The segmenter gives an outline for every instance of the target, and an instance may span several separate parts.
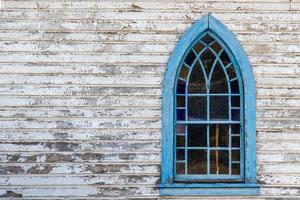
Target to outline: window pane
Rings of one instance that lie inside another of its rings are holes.
[[[228,109],[228,96],[211,96],[210,99],[210,120],[222,120],[227,119],[229,118]]]
[[[240,150],[232,150],[232,161],[240,161]]]
[[[239,163],[237,164],[232,164],[232,174],[235,175],[239,175],[240,173],[240,164]]]
[[[240,107],[240,96],[231,96],[231,106],[234,107]]]
[[[176,163],[176,174],[184,174],[185,172],[185,163]]]
[[[185,107],[185,96],[177,96],[176,99],[177,107]]]
[[[189,150],[188,153],[188,174],[206,174],[207,172],[207,155],[206,150]]]
[[[232,139],[232,147],[240,147],[240,137],[238,136],[233,136]]]
[[[220,58],[223,63],[224,67],[227,66],[230,62],[231,64],[231,62],[226,52],[227,51],[223,51],[220,56]]]
[[[193,48],[198,55],[201,51],[202,50],[203,50],[205,46],[201,43],[199,42],[195,44]]]
[[[178,109],[176,110],[177,114],[177,121],[184,121],[185,119],[185,111],[187,110],[183,109]]]
[[[222,47],[221,46],[218,42],[216,42],[212,44],[211,47],[215,52],[217,54],[221,51]]]
[[[180,72],[179,77],[182,79],[186,80],[189,70],[189,68],[185,65],[183,65]]]
[[[207,126],[205,125],[188,125],[188,146],[191,147],[206,147],[207,145]]]
[[[185,94],[186,82],[181,80],[178,80],[177,85],[177,94]]]
[[[240,120],[240,110],[238,109],[232,109],[231,114],[231,116],[232,120],[236,121]]]
[[[176,139],[176,147],[184,147],[185,145],[185,136],[177,136]]]
[[[191,120],[206,120],[207,118],[207,98],[205,97],[193,97],[189,96],[188,99],[188,119]]]
[[[209,146],[212,147],[228,147],[229,145],[229,126],[227,125],[211,125],[210,128],[210,142]]]
[[[211,85],[210,89],[210,93],[228,93],[228,83],[224,72],[223,69],[219,63],[218,61],[217,63],[212,74],[211,81],[210,85]]]
[[[216,58],[216,56],[212,53],[210,49],[206,49],[201,55],[200,57],[201,61],[204,66],[207,76],[208,76],[208,75],[211,70],[213,64]]]
[[[238,124],[234,124],[232,125],[231,126],[231,133],[234,134],[240,134],[240,125]]]
[[[190,66],[192,66],[192,64],[194,61],[196,57],[194,52],[191,50],[190,51],[186,57],[185,59],[185,63],[189,65]]]
[[[214,41],[214,38],[212,37],[208,34],[206,34],[201,40],[208,45],[209,44]]]
[[[231,93],[235,94],[238,93],[239,93],[239,87],[238,80],[234,80],[236,81],[232,81],[230,85],[231,87]]]
[[[186,130],[185,126],[186,128],[186,125],[178,124],[180,125],[176,125],[176,130],[177,134],[185,134]]]
[[[185,150],[179,149],[180,150],[176,150],[176,157],[178,161],[185,160]]]
[[[227,149],[226,151],[218,150],[211,150],[210,153],[210,173],[213,174],[228,174],[229,172],[229,155]]]
[[[230,79],[232,79],[236,77],[236,75],[233,65],[231,64],[228,68],[227,66],[227,70],[226,68],[229,78]]]
[[[206,93],[206,89],[205,80],[201,67],[198,61],[197,61],[192,70],[191,74],[189,78],[188,89],[188,93]]]

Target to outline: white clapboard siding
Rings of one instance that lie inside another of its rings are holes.
[[[110,199],[169,199],[165,197],[159,197],[158,187],[161,169],[161,149],[162,127],[161,120],[162,92],[163,78],[169,56],[183,33],[195,22],[205,14],[210,13],[225,24],[239,40],[250,60],[256,82],[257,146],[257,162],[258,180],[261,185],[261,195],[254,197],[172,197],[172,199],[257,200],[267,200],[300,199],[300,13],[300,0],[207,0],[203,1],[183,0],[118,0],[79,0],[69,1],[47,0],[2,0],[0,6],[0,118],[0,198],[7,199]]]

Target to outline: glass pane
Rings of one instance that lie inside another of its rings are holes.
[[[185,107],[185,96],[177,96],[176,99],[177,107]]]
[[[215,52],[217,55],[222,49],[221,45],[217,42],[216,42],[212,44],[211,47]]]
[[[228,174],[229,172],[229,154],[227,150],[226,151],[218,150],[211,150],[210,153],[210,173],[213,174]]]
[[[189,68],[185,65],[183,65],[180,72],[179,77],[182,79],[186,80],[189,70]]]
[[[186,130],[186,125],[178,124],[180,125],[176,125],[176,130],[177,134],[185,134]]]
[[[185,172],[185,163],[176,163],[176,174],[184,174]]]
[[[234,134],[240,134],[240,125],[238,124],[234,124],[232,125],[231,126],[231,133]]]
[[[232,139],[232,147],[240,147],[240,137],[238,136],[233,136]]]
[[[216,56],[212,53],[210,49],[206,49],[201,55],[200,58],[203,65],[205,69],[207,75],[207,77],[209,73],[216,58]]]
[[[240,150],[232,150],[232,161],[240,161]]]
[[[210,96],[210,120],[221,120],[228,119],[229,117],[228,106],[228,96]]]
[[[218,61],[217,63],[212,74],[211,81],[210,93],[228,93],[228,83],[225,74],[221,65],[220,65]]]
[[[178,80],[177,85],[177,94],[185,94],[185,92],[186,82],[181,80]]]
[[[197,61],[194,66],[192,70],[191,74],[189,78],[188,89],[188,93],[206,93],[206,90],[205,79],[201,69],[200,63]]]
[[[206,147],[207,145],[207,126],[205,125],[188,125],[188,146],[191,147]]]
[[[240,96],[231,96],[231,106],[234,107],[240,107]]]
[[[232,174],[235,175],[239,175],[240,173],[240,164],[239,163],[237,164],[232,164]]]
[[[194,61],[196,57],[195,53],[191,50],[190,51],[186,57],[185,59],[185,63],[189,65],[190,66],[192,66],[192,64]]]
[[[232,64],[228,67],[227,66],[227,70],[226,68],[229,78],[230,79],[232,79],[236,77],[236,74]]]
[[[207,98],[205,97],[195,97],[189,96],[188,99],[188,120],[206,120],[207,118]]]
[[[184,147],[185,145],[185,136],[176,136],[176,147]]]
[[[220,56],[220,58],[224,66],[224,67],[228,65],[230,63],[231,63],[230,59],[227,54],[226,51],[223,51]]]
[[[208,45],[209,44],[214,41],[214,38],[212,37],[208,34],[206,34],[201,40]]]
[[[238,80],[234,80],[236,81],[232,81],[230,85],[231,85],[231,93],[235,93],[233,94],[239,93],[239,87]]]
[[[232,109],[231,113],[231,117],[233,121],[236,121],[240,120],[240,110],[238,109]]]
[[[193,48],[198,55],[201,51],[202,50],[203,50],[205,46],[201,43],[199,41],[198,44],[197,42]]]
[[[212,147],[228,147],[229,145],[229,126],[227,125],[210,125],[210,142],[209,146]]]
[[[185,111],[187,110],[183,109],[177,109],[177,121],[184,121],[185,119]]]
[[[206,174],[207,172],[207,154],[206,150],[189,150],[188,153],[188,174]]]
[[[185,150],[179,149],[180,150],[176,150],[176,158],[178,161],[183,160],[185,160]]]

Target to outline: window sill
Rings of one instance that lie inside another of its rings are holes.
[[[259,188],[260,188],[259,184],[255,183],[226,183],[204,184],[189,184],[179,183],[176,183],[172,184],[161,184],[159,187],[161,197],[162,196],[217,196],[255,196],[259,195]]]

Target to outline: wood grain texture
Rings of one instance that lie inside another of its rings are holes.
[[[186,30],[201,17],[208,13],[220,20],[233,32],[243,46],[250,60],[255,77],[257,100],[257,165],[258,179],[262,187],[260,197],[173,197],[172,199],[238,199],[249,200],[300,199],[300,60],[300,0],[207,0],[203,1],[181,0],[170,1],[166,0],[118,0],[80,0],[68,1],[46,0],[2,0],[0,15],[0,198],[8,199],[163,199],[168,197],[160,197],[157,187],[161,171],[161,128],[162,82],[168,60],[176,44]]]

